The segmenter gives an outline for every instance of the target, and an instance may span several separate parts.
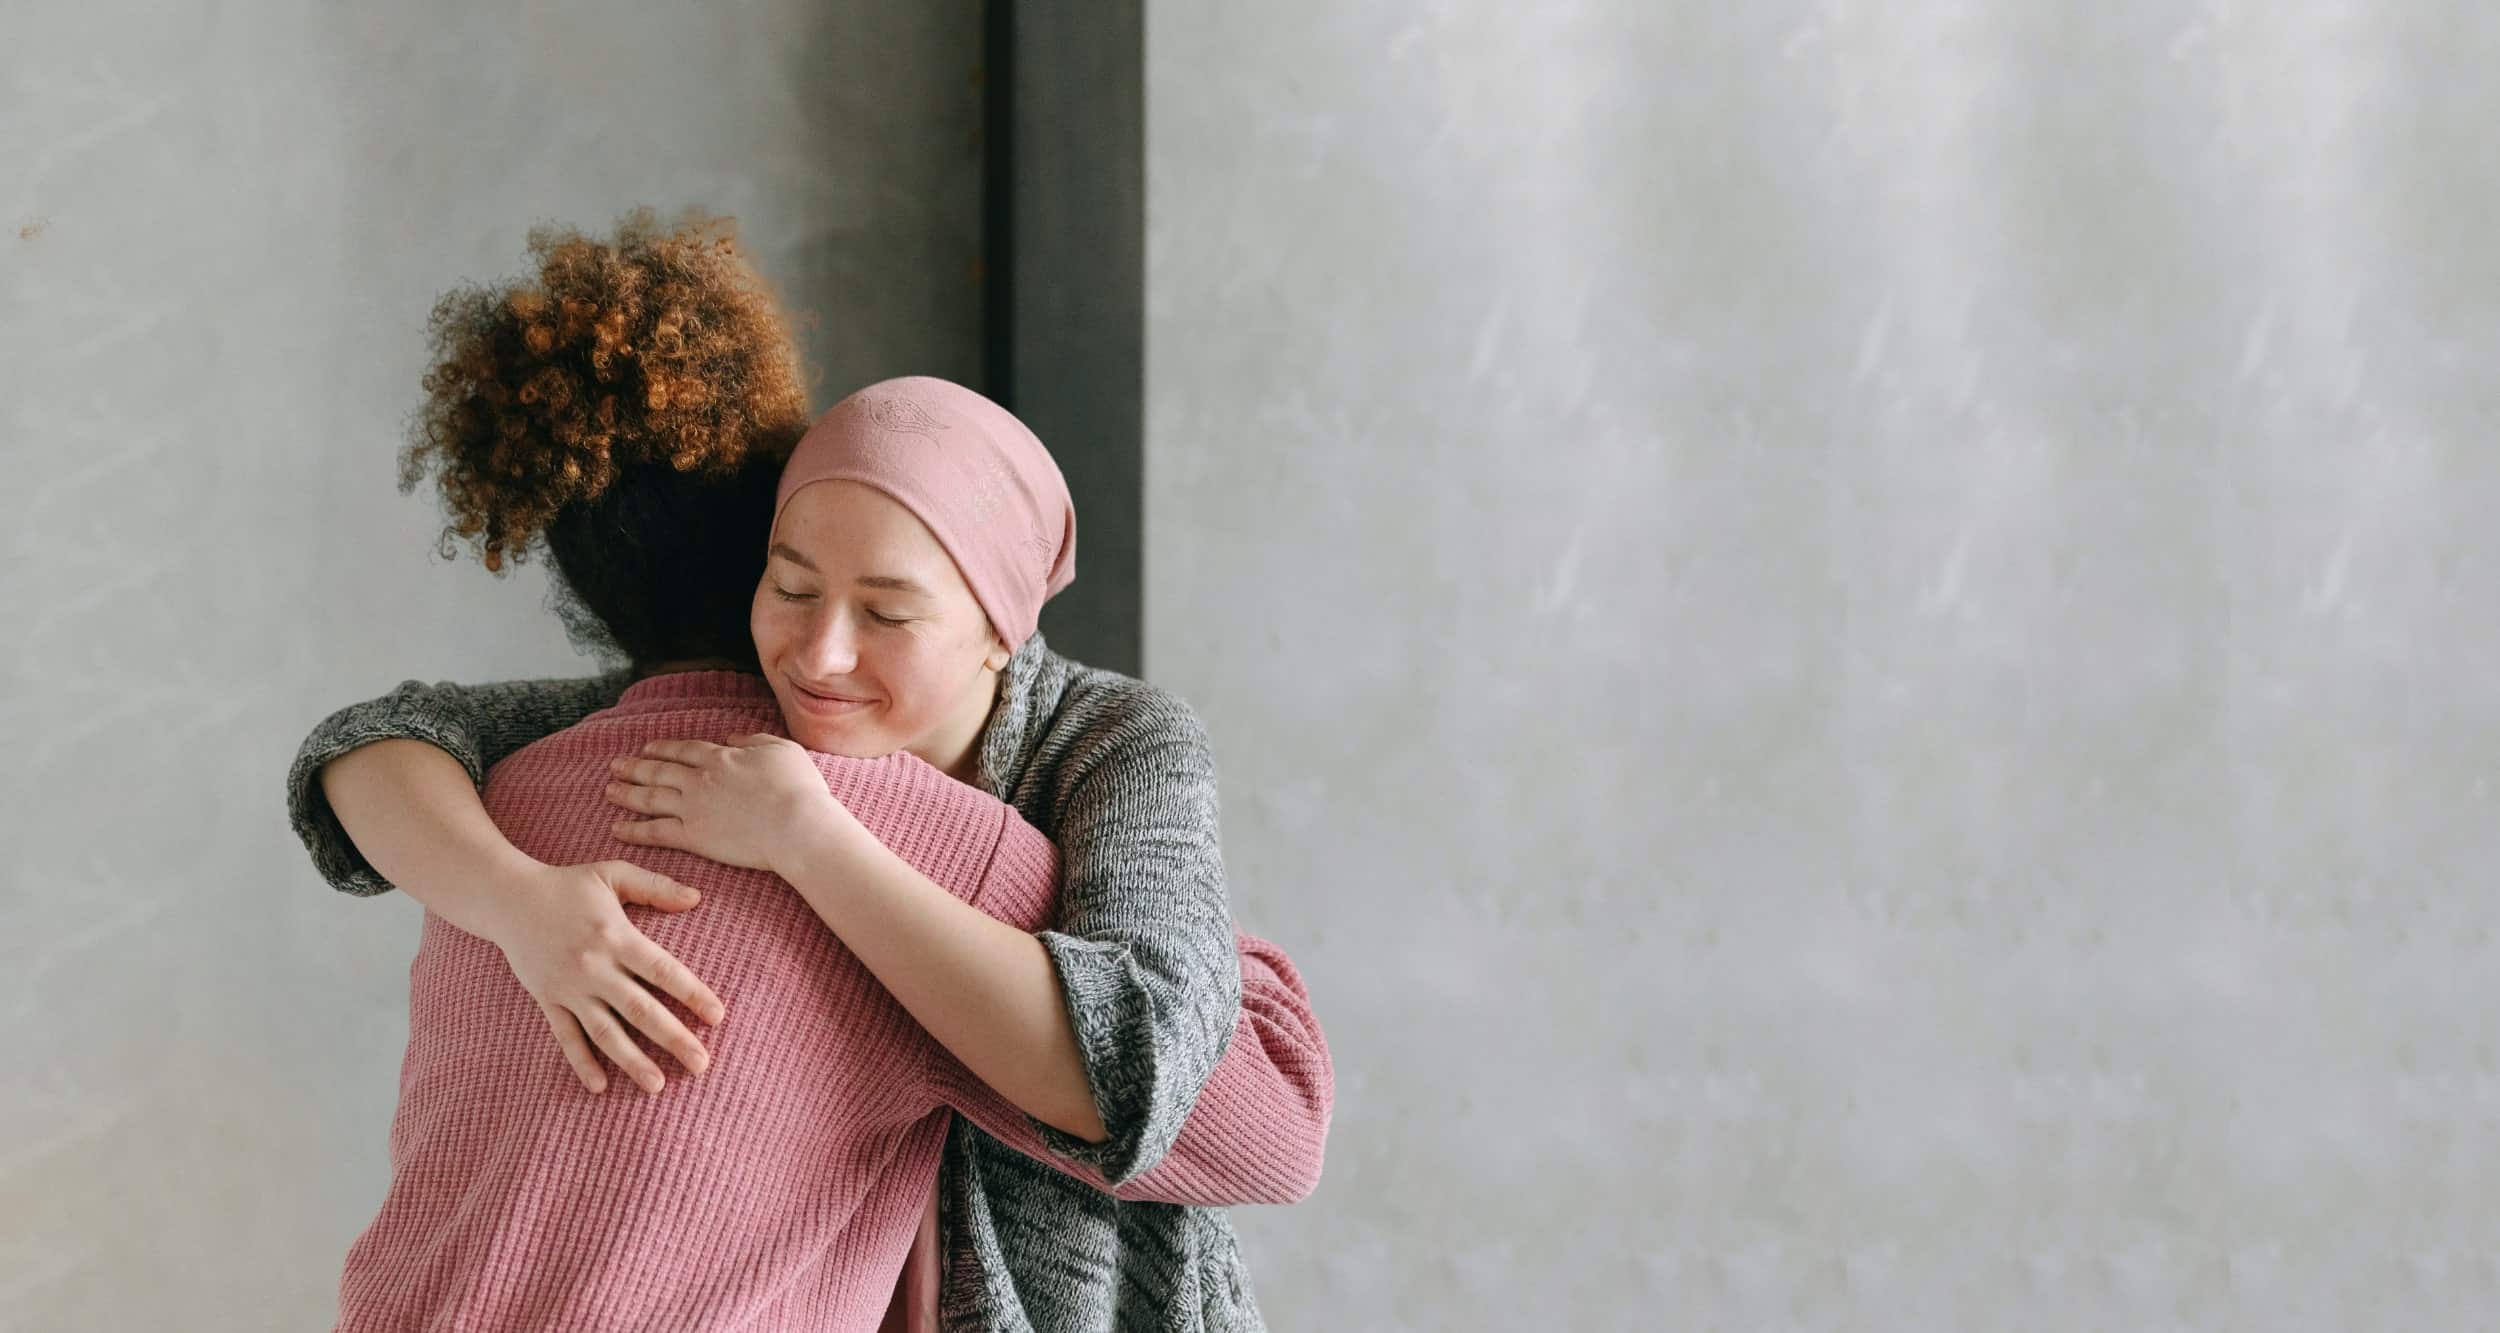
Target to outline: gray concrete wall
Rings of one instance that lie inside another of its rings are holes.
[[[10,8],[0,27],[0,439],[9,467],[0,488],[0,599],[12,628],[0,664],[0,732],[16,742],[0,794],[0,1329],[326,1328],[343,1254],[381,1197],[418,909],[407,899],[347,902],[319,884],[284,822],[277,780],[304,729],[333,707],[411,677],[468,679],[585,672],[545,609],[539,570],[503,580],[433,559],[434,499],[394,491],[401,420],[415,402],[427,309],[446,286],[515,273],[533,220],[603,227],[633,203],[731,211],[792,304],[820,314],[807,338],[823,401],[872,378],[914,370],[979,382],[979,6],[963,2],[660,6],[443,4],[161,6],[107,1]]]
[[[1256,6],[1148,5],[1146,670],[1206,716],[1218,749],[1239,918],[1293,948],[1332,1036],[1340,1084],[1327,1178],[1304,1206],[1237,1213],[1270,1322],[1287,1329],[2309,1329],[2479,1327],[2499,1296],[2494,760],[2500,704],[2495,213],[2498,17],[2465,3],[1713,5],[1626,0],[1527,5],[1281,2]]]

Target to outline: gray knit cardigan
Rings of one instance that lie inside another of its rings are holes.
[[[1151,684],[1054,654],[1037,631],[1013,656],[979,745],[976,785],[1010,804],[1062,849],[1064,873],[1059,927],[1039,934],[1053,960],[1108,1138],[1094,1145],[1035,1121],[1048,1146],[1120,1184],[1162,1159],[1233,1034],[1240,1000],[1239,972],[1219,840],[1215,770],[1203,726],[1182,700]],[[948,1333],[998,1330],[1193,1333],[1264,1329],[1228,1215],[1221,1209],[1119,1200],[1024,1157],[958,1117],[940,1171],[940,1326]],[[321,765],[356,746],[395,736],[429,741],[456,757],[477,783],[502,756],[613,703],[632,677],[616,674],[467,686],[409,681],[385,696],[342,709],[314,727],[287,774],[290,820],[321,874],[340,892],[367,897],[391,889],[347,839],[318,784]]]

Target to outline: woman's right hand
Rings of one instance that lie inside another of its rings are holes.
[[[690,970],[644,935],[626,917],[622,904],[632,902],[673,913],[697,905],[699,892],[631,862],[612,860],[576,865],[538,867],[512,892],[501,896],[488,938],[502,950],[515,976],[539,1006],[574,1072],[589,1091],[604,1092],[607,1080],[593,1044],[648,1092],[658,1093],[666,1082],[658,1066],[638,1047],[625,1025],[638,1029],[695,1075],[707,1068],[708,1052],[687,1028],[653,993],[653,988],[675,998],[707,1025],[718,1025],[725,1012],[723,1004]]]

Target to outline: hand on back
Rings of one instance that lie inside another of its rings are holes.
[[[709,1053],[654,991],[674,997],[706,1025],[716,1026],[725,1014],[721,1002],[691,971],[637,929],[622,910],[627,901],[674,913],[697,905],[699,892],[631,862],[614,860],[536,870],[504,897],[488,939],[502,950],[515,976],[539,1006],[577,1078],[593,1093],[605,1091],[606,1075],[594,1047],[649,1092],[659,1092],[666,1081],[657,1064],[637,1045],[627,1027],[639,1030],[692,1074],[702,1073]]]

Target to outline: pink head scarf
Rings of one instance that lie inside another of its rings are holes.
[[[1075,514],[1065,481],[1043,443],[1007,410],[971,389],[940,379],[914,375],[882,381],[853,392],[822,414],[799,441],[781,474],[773,527],[797,490],[819,481],[846,480],[864,483],[893,498],[918,517],[948,552],[1003,642],[1013,650],[1033,634],[1042,604],[1072,583],[1075,575]]]

